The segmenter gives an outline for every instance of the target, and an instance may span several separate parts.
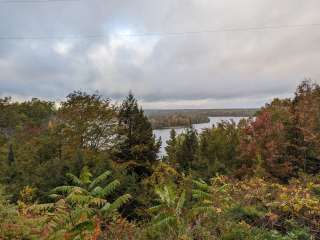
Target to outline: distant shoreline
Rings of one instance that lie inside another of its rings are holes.
[[[145,112],[149,119],[152,125],[152,129],[161,129],[180,128],[184,128],[189,126],[193,124],[200,124],[210,122],[209,117],[253,117],[259,109],[253,109],[248,109],[185,109],[153,110],[146,110]]]

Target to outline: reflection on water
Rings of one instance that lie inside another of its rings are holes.
[[[210,121],[211,122],[198,124],[193,124],[193,128],[197,130],[198,133],[201,133],[202,130],[206,128],[211,128],[213,124],[216,124],[222,121],[229,121],[233,120],[236,124],[237,123],[244,117],[209,117]],[[170,132],[172,128],[168,128],[170,129],[155,129],[153,132],[158,140],[161,136],[162,144],[159,155],[160,157],[164,155],[165,155],[165,148],[167,144],[166,143],[170,138]],[[177,134],[180,134],[185,131],[186,128],[173,128],[175,129]]]

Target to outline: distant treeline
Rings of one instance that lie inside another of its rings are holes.
[[[192,124],[203,123],[209,122],[209,117],[250,117],[254,116],[258,109],[177,109],[172,110],[147,110],[145,111],[154,129],[166,128],[173,127],[186,127]]]

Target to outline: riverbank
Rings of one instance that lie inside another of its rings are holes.
[[[189,127],[194,124],[202,124],[210,122],[210,117],[253,117],[259,109],[173,109],[171,110],[146,110],[145,112],[149,119],[152,125],[153,129],[161,129],[180,128],[184,128]]]

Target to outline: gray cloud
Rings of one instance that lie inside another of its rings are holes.
[[[237,107],[258,106],[276,96],[285,97],[291,95],[299,81],[306,77],[310,77],[317,81],[320,77],[317,65],[320,59],[320,27],[313,27],[195,34],[175,36],[153,36],[131,37],[117,36],[121,34],[204,31],[212,29],[320,23],[318,11],[320,4],[319,0],[311,0],[307,2],[300,0],[260,0],[227,0],[223,1],[207,0],[152,1],[148,0],[123,1],[107,0],[80,1],[70,2],[0,4],[0,36],[15,37],[23,36],[38,37],[63,36],[75,37],[80,36],[103,35],[108,36],[104,38],[79,39],[75,38],[49,39],[0,40],[0,96],[11,95],[24,99],[32,96],[57,100],[62,99],[72,90],[98,91],[107,96],[117,100],[125,95],[129,90],[133,90],[146,107]]]

